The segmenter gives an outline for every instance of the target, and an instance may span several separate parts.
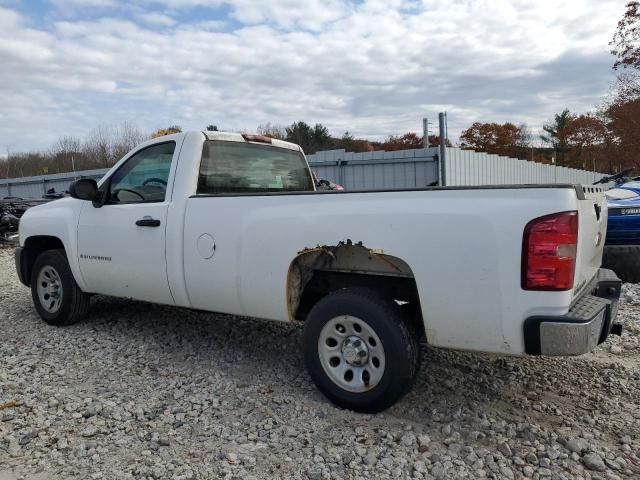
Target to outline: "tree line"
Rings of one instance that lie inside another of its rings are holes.
[[[525,124],[486,122],[475,122],[461,133],[458,144],[461,148],[577,168],[612,173],[629,168],[640,174],[640,1],[630,1],[609,45],[615,60],[612,67],[617,74],[617,80],[611,91],[600,107],[593,111],[579,114],[564,108],[545,124],[538,135],[534,135]],[[63,136],[47,152],[7,153],[7,158],[0,162],[0,178],[7,178],[110,167],[132,148],[144,140],[182,131],[179,125],[174,125],[145,134],[133,124],[125,122],[119,126],[97,126],[84,140],[71,136]],[[348,131],[341,136],[332,136],[328,128],[320,123],[311,125],[303,121],[298,121],[285,126],[268,123],[258,126],[257,133],[274,138],[286,140],[300,145],[306,153],[311,154],[321,150],[342,149],[353,152],[388,151],[423,148],[423,137],[413,132],[389,136],[383,141],[356,138]],[[429,146],[438,146],[440,139],[437,135],[429,135]],[[212,124],[206,126],[206,130],[217,131],[219,126]],[[451,147],[451,142],[446,138],[446,144]]]
[[[389,135],[385,141],[377,141],[355,138],[348,130],[340,137],[331,136],[327,127],[319,123],[312,126],[303,121],[297,121],[286,127],[270,124],[260,125],[257,130],[259,134],[273,138],[285,140],[300,145],[307,154],[312,154],[322,150],[343,149],[352,152],[367,152],[380,150],[389,151],[408,149],[423,148],[423,138],[412,131],[401,135]],[[429,135],[429,146],[439,146],[439,137],[435,135]],[[451,146],[451,142],[447,141],[447,145]]]
[[[143,141],[183,131],[179,125],[174,125],[164,128],[159,128],[148,134],[143,133],[139,128],[127,121],[119,125],[101,125],[92,130],[85,140],[70,135],[61,137],[48,151],[19,153],[9,151],[7,157],[0,162],[0,178],[8,178],[106,168],[111,167],[130,150]],[[377,150],[389,151],[416,148],[422,148],[422,137],[412,132],[397,136],[391,135],[384,141],[375,141],[356,138],[348,132],[339,137],[332,136],[327,127],[318,122],[312,126],[303,121],[297,121],[288,126],[281,126],[269,123],[258,126],[256,130],[258,134],[299,144],[308,155],[318,151],[333,149],[343,149],[354,152],[367,152]],[[434,135],[429,135],[429,146],[439,145],[439,138]],[[209,124],[204,129],[211,131],[219,131],[217,125]],[[447,141],[447,145],[451,146],[451,142]]]
[[[94,128],[84,140],[71,135],[60,137],[48,151],[19,153],[9,151],[6,158],[0,163],[0,178],[8,178],[105,168],[112,166],[129,151],[149,137],[128,121],[118,125],[101,125]]]

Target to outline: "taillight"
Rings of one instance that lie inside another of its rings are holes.
[[[568,290],[573,287],[578,234],[578,216],[577,211],[569,211],[540,217],[529,222],[524,230],[522,258],[522,270],[521,285],[523,289],[528,290],[559,291]]]
[[[243,138],[247,141],[266,143],[272,143],[272,138],[261,135],[251,134],[242,134]]]

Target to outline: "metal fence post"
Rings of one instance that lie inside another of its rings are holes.
[[[345,176],[344,169],[343,167],[347,165],[348,161],[343,159],[336,159],[336,164],[338,168],[338,183],[344,187],[346,188],[345,185]]]
[[[439,177],[439,186],[446,186],[446,145],[445,122],[445,118],[444,113],[440,112],[439,115]]]

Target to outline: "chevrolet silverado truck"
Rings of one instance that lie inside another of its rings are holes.
[[[395,403],[412,385],[419,367],[419,345],[514,355],[578,355],[591,351],[611,333],[620,333],[620,326],[614,323],[621,284],[613,272],[600,268],[607,220],[605,198],[601,187],[565,185],[442,187],[386,191],[317,191],[303,151],[297,145],[257,135],[216,132],[186,132],[150,140],[128,153],[99,182],[81,178],[70,187],[70,197],[29,209],[21,219],[15,259],[20,281],[30,287],[35,308],[45,322],[58,326],[74,324],[88,312],[92,293],[201,310],[286,322],[303,321],[304,362],[318,389],[337,405],[358,411],[377,412]]]

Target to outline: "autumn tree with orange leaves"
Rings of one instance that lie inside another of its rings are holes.
[[[610,145],[607,127],[603,119],[590,114],[583,114],[576,116],[572,116],[563,129],[562,136],[565,140],[567,152],[565,166],[587,170],[598,170],[605,167],[606,160]],[[611,165],[606,165],[606,167],[611,167]]]
[[[158,138],[159,137],[176,133],[178,133],[182,132],[182,128],[181,127],[177,125],[173,125],[166,128],[159,128],[152,132],[149,136],[150,139]]]
[[[474,122],[469,128],[463,131],[460,137],[460,141],[462,149],[470,149],[487,153],[513,157],[522,156],[527,145],[528,141],[528,135],[526,125],[517,126],[509,122],[503,124]]]
[[[414,132],[409,132],[402,135],[391,135],[380,145],[379,149],[386,151],[393,151],[409,149],[418,149],[424,147],[423,138]],[[436,135],[429,135],[428,139],[430,147],[438,146],[440,143],[440,138]],[[451,147],[452,145],[448,138],[446,141],[446,146]]]
[[[409,132],[402,135],[395,136],[393,135],[389,136],[386,141],[381,144],[380,149],[386,151],[393,151],[409,149],[417,149],[423,147],[422,138],[413,132]]]
[[[612,54],[617,58],[612,68],[620,72],[614,97],[606,107],[604,113],[608,120],[608,126],[612,139],[612,153],[615,157],[613,169],[619,170],[630,167],[635,169],[636,174],[640,172],[640,1],[632,1],[626,4],[626,12],[618,23],[616,31],[610,44],[612,48]]]
[[[613,139],[612,158],[612,166],[613,170],[618,171],[627,168],[633,168],[636,173],[640,173],[640,97],[633,99],[625,99],[617,98],[607,108],[606,113],[609,121],[608,125]]]

